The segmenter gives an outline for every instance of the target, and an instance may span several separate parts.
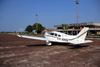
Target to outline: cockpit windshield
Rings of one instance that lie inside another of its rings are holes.
[[[54,35],[54,33],[50,33],[50,35]]]

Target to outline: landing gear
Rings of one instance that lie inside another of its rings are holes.
[[[46,41],[46,45],[51,46],[53,44],[49,41]]]

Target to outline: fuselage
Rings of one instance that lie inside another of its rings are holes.
[[[74,36],[66,34],[59,32],[55,31],[51,31],[53,32],[47,33],[46,31],[45,36],[49,41],[57,42],[70,43],[68,41],[71,39],[77,37],[75,36]]]

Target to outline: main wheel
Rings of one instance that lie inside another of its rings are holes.
[[[46,41],[46,45],[50,46],[51,45],[53,44],[49,41]]]

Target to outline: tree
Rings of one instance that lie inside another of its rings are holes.
[[[68,25],[64,24],[62,24],[63,30],[65,30],[69,28]]]
[[[28,25],[25,30],[25,31],[29,32],[29,33],[33,31],[33,29],[31,25]]]
[[[33,26],[33,30],[35,30],[37,31],[35,32],[40,33],[44,30],[45,30],[45,26],[44,28],[40,23],[37,23],[33,24],[32,28]],[[36,25],[37,25],[37,29],[36,29]]]
[[[62,24],[63,30],[65,30],[66,24]]]
[[[70,26],[66,25],[65,29],[68,29],[69,27]]]

